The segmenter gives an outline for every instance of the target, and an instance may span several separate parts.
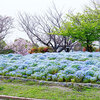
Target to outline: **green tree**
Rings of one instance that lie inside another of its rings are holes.
[[[1,40],[0,43],[0,50],[3,50],[6,45],[7,45],[5,41]]]
[[[67,14],[67,20],[68,20],[70,21],[65,23],[64,22],[63,27],[67,27],[65,28],[60,29],[60,34],[66,36],[72,35],[71,36],[71,38],[75,40],[79,40],[77,41],[81,42],[82,45],[85,46],[87,51],[92,51],[92,45],[93,41],[98,41],[100,38],[100,5],[95,3],[96,2],[92,2],[94,7],[95,8],[87,7],[86,8],[83,13],[72,14],[74,13]]]
[[[91,47],[93,42],[94,41],[98,40],[98,37],[100,37],[100,32],[99,34],[100,30],[100,22],[98,21],[100,21],[98,17],[97,20],[94,13],[94,15],[87,13],[82,14],[78,13],[79,14],[70,17],[72,21],[73,32],[72,37],[77,39],[78,40],[82,43],[82,45],[86,47],[87,51],[91,51]]]

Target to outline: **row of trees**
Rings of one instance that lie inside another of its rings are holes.
[[[68,15],[67,13],[65,20],[63,17],[63,13],[57,10],[56,6],[54,5],[53,4],[53,9],[49,9],[49,11],[43,16],[30,15],[25,13],[24,14],[20,13],[18,16],[19,20],[19,24],[23,31],[26,33],[33,44],[43,44],[43,45],[51,47],[55,52],[60,52],[64,49],[67,53],[68,52],[73,49],[73,48],[76,44],[80,42],[82,45],[86,47],[87,51],[91,51],[93,41],[97,41],[100,40],[100,4],[97,4],[93,1],[92,0],[93,8],[87,6],[83,13],[72,14],[74,13],[70,12]],[[9,17],[0,17],[0,40],[2,40],[12,27],[12,25],[13,19]]]

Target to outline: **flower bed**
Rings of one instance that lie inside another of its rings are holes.
[[[40,80],[54,81],[65,82],[63,81],[70,82],[90,82],[94,83],[96,82],[100,82],[100,53],[98,52],[94,53],[96,52],[91,53],[85,52],[73,52],[67,53],[63,52],[61,53],[39,53],[29,54],[25,56],[24,56],[17,54],[7,54],[5,55],[1,54],[0,57],[0,75],[10,76],[19,77],[30,78]]]

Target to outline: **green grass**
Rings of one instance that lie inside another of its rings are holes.
[[[3,82],[5,81],[0,81],[0,95],[6,95],[13,96],[24,97],[33,98],[42,99],[57,100],[100,100],[100,89],[94,88],[81,88],[81,92],[79,88],[70,88],[70,90],[69,92],[68,88],[64,87],[66,88],[63,87],[63,90],[61,87],[59,88],[56,87],[58,86],[51,88],[51,86],[41,85],[39,85],[33,82],[33,85],[32,82],[28,81],[30,82],[14,81],[10,82],[12,81],[6,82],[8,81]]]

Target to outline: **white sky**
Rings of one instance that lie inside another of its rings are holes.
[[[52,1],[54,2],[57,8],[62,9],[65,11],[65,15],[69,9],[75,9],[75,11],[82,11],[83,7],[84,9],[84,4],[89,4],[89,1],[91,0],[0,0],[0,15],[12,16],[15,20],[16,22],[16,17],[19,11],[20,12],[26,12],[32,14],[40,14],[45,13],[46,10],[51,7],[52,9]],[[16,38],[22,37],[28,39],[27,35],[23,32],[23,33],[17,30],[17,29],[18,28],[14,29],[14,32],[6,37],[6,40],[8,43],[12,41]]]

